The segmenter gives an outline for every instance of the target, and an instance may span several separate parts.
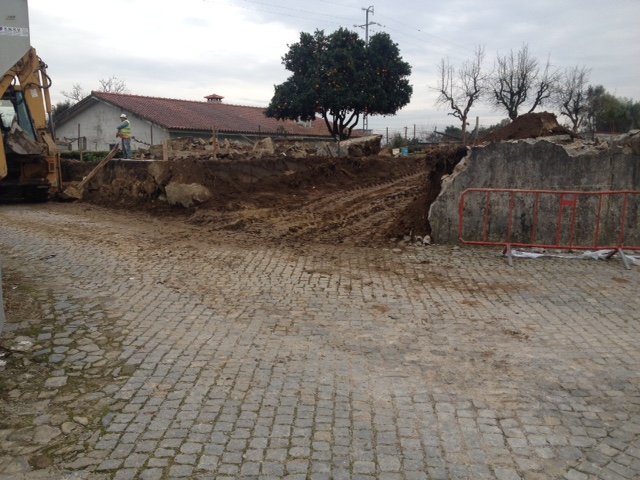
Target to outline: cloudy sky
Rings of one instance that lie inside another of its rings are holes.
[[[395,116],[370,118],[369,126],[377,131],[424,131],[443,130],[446,125],[458,124],[457,120],[435,107],[436,94],[429,88],[436,86],[437,64],[446,56],[455,66],[471,58],[476,45],[485,46],[486,68],[491,69],[496,55],[519,50],[525,43],[533,55],[544,63],[548,57],[556,68],[583,66],[591,69],[590,83],[603,86],[617,96],[640,100],[640,0],[452,0],[442,1],[398,0],[367,3],[355,0],[184,0],[174,2],[160,2],[156,0],[28,0],[32,44],[49,67],[49,73],[53,80],[52,97],[54,103],[64,100],[62,91],[70,91],[76,82],[86,91],[99,88],[99,80],[114,76],[125,82],[132,94],[198,100],[212,93],[222,95],[226,103],[266,107],[274,91],[273,86],[286,80],[288,73],[280,62],[289,45],[298,41],[300,33],[323,29],[327,34],[342,26],[365,34],[366,10],[369,6],[369,35],[385,30],[399,46],[401,55],[412,67],[411,81],[414,91],[411,103]],[[488,127],[506,116],[481,105],[470,113],[480,117],[480,124]]]

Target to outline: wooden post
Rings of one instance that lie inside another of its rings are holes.
[[[217,128],[213,127],[212,132],[213,132],[214,150],[214,159],[215,159],[219,158],[217,156],[219,152],[220,148],[217,132]]]
[[[114,147],[104,159],[75,187],[71,186],[66,189],[63,193],[68,197],[79,199],[82,198],[84,187],[103,169],[106,164],[110,162],[117,153],[120,147],[117,142]]]
[[[168,148],[169,150],[169,143],[167,138],[164,138],[163,141],[163,161],[168,161],[169,155]]]

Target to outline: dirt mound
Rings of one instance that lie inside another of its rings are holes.
[[[452,146],[431,149],[425,154],[399,158],[380,156],[330,158],[324,157],[295,158],[276,156],[257,159],[213,160],[186,158],[161,162],[133,161],[112,161],[94,181],[83,200],[108,207],[140,210],[164,217],[178,216],[213,231],[242,233],[248,238],[292,242],[348,243],[360,245],[387,244],[391,238],[431,234],[427,218],[429,205],[440,194],[440,177],[451,172],[460,159],[466,155],[466,147]],[[165,196],[165,186],[172,182],[186,184],[196,183],[205,187],[211,193],[207,200],[188,208],[169,205]],[[79,181],[89,168],[75,162],[64,163],[62,173],[78,175],[74,178],[65,177],[65,181]]]
[[[433,166],[444,161],[435,155],[431,158],[421,155],[397,158],[381,156],[329,158],[325,157],[296,158],[271,156],[258,159],[206,160],[199,158],[185,158],[162,162],[134,161],[113,161],[94,180],[83,201],[114,208],[141,210],[166,219],[173,217],[185,218],[212,231],[235,231],[264,242],[270,240],[293,242],[345,243],[370,245],[389,242],[389,237],[401,237],[411,232],[416,235],[429,231],[426,219],[425,186]],[[196,183],[207,188],[211,194],[207,200],[189,208],[169,205],[165,198],[165,186],[172,182],[186,184]],[[65,171],[83,177],[82,164],[65,164]],[[422,210],[419,214],[403,214],[406,208]],[[153,177],[150,170],[158,171]]]
[[[547,112],[541,112],[539,113],[528,113],[520,116],[508,125],[500,130],[493,132],[479,139],[480,144],[486,142],[493,143],[501,141],[534,138],[558,135],[569,135],[573,138],[578,138],[572,131],[560,125],[557,120],[555,114]]]

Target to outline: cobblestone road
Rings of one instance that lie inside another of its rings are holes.
[[[0,252],[4,266],[41,281],[38,291],[44,318],[53,319],[61,328],[39,333],[40,354],[57,369],[48,382],[52,400],[68,381],[101,372],[114,378],[99,391],[87,391],[82,401],[104,401],[105,409],[90,441],[81,444],[59,478],[170,479],[250,478],[335,479],[597,479],[640,478],[640,277],[638,266],[626,271],[619,260],[516,260],[512,269],[496,250],[446,247],[379,249],[321,246],[281,247],[207,237],[206,233],[132,220],[127,214],[66,205],[0,207]],[[111,331],[116,342],[105,349],[98,339]],[[12,478],[37,478],[38,472],[14,471]],[[4,458],[0,472],[8,475],[16,463]]]

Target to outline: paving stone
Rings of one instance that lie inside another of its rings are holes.
[[[0,245],[5,263],[28,276],[38,275],[56,294],[36,303],[57,327],[29,335],[40,344],[32,360],[50,368],[43,401],[32,413],[33,422],[27,429],[0,434],[0,441],[33,438],[37,427],[48,440],[87,433],[75,460],[63,467],[111,478],[265,478],[540,479],[548,472],[570,480],[640,477],[640,418],[637,414],[640,334],[637,267],[628,271],[615,262],[580,262],[564,259],[516,259],[510,268],[495,249],[433,245],[428,248],[359,248],[340,245],[261,245],[236,236],[180,238],[167,234],[158,241],[145,233],[146,224],[122,227],[106,241],[88,242],[70,230],[63,235],[51,228],[46,237],[27,234],[6,221],[15,215],[41,225],[46,218],[36,207],[18,211],[11,205],[0,211]],[[55,422],[50,412],[73,402],[105,402],[98,420],[73,411]],[[72,392],[75,398],[63,399],[76,384],[108,374],[109,382],[95,391]],[[36,261],[52,245],[56,245],[56,264]],[[120,328],[117,353],[109,333],[112,323]],[[7,398],[21,399],[25,389],[16,386]],[[48,207],[55,219],[64,206]],[[113,231],[96,220],[92,227]]]

